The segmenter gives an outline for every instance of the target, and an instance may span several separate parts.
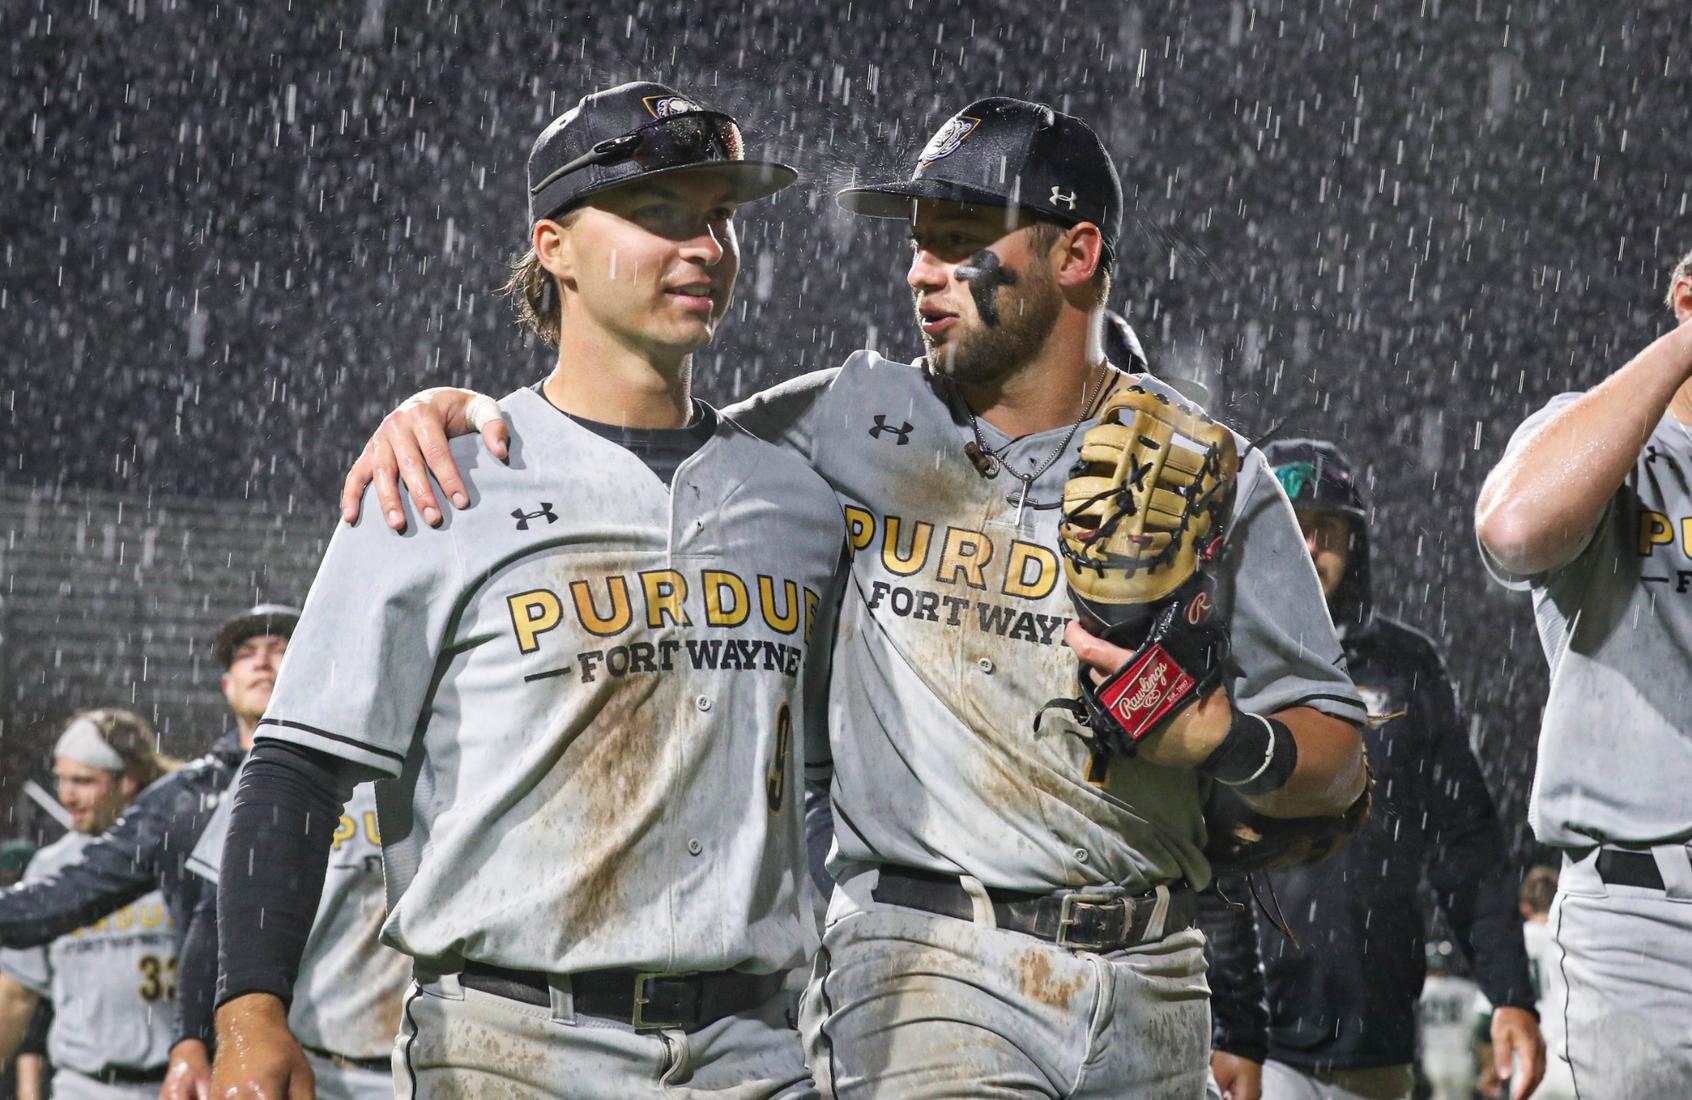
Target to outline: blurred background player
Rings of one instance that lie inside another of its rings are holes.
[[[1335,856],[1317,866],[1267,875],[1297,943],[1264,920],[1258,924],[1267,979],[1270,1026],[1263,1090],[1265,1100],[1341,1097],[1396,1100],[1412,1091],[1417,999],[1423,985],[1425,926],[1417,888],[1425,872],[1479,983],[1497,1006],[1492,1033],[1501,1059],[1520,1061],[1516,1100],[1538,1079],[1543,1057],[1510,867],[1498,818],[1472,752],[1449,675],[1429,638],[1375,611],[1370,590],[1366,500],[1347,459],[1332,443],[1298,438],[1269,444],[1263,449],[1297,514],[1352,676],[1370,711],[1364,737],[1375,779],[1373,811],[1363,831]],[[1231,895],[1250,896],[1243,886],[1224,886]]]
[[[0,1061],[14,1056],[41,997],[51,1000],[55,1010],[47,1039],[47,1053],[53,1067],[53,1096],[67,1099],[112,1097],[153,1098],[162,1082],[173,1029],[176,960],[174,931],[161,895],[156,889],[43,946],[0,950]],[[152,727],[135,713],[116,709],[95,709],[75,713],[54,746],[53,767],[59,800],[72,817],[72,831],[42,849],[32,860],[23,882],[47,879],[106,831],[139,794],[175,764],[156,752]]]
[[[1528,816],[1538,840],[1563,851],[1559,890],[1549,921],[1567,983],[1564,1036],[1574,1083],[1581,1093],[1636,1097],[1687,1095],[1692,1086],[1692,771],[1687,715],[1692,711],[1692,572],[1685,568],[1692,545],[1692,301],[1692,254],[1672,272],[1667,299],[1678,324],[1593,389],[1558,395],[1521,425],[1482,488],[1476,514],[1477,533],[1489,572],[1506,587],[1531,591],[1541,643],[1552,671]]]
[[[235,726],[216,741],[205,756],[188,763],[143,790],[104,834],[81,848],[76,859],[0,893],[0,947],[38,947],[158,890],[175,928],[174,955],[179,955],[189,916],[204,891],[204,880],[187,869],[186,860],[250,746],[254,730],[270,699],[280,661],[297,618],[296,608],[264,603],[225,620],[213,640],[213,654],[224,671],[219,682]]]
[[[1450,941],[1431,939],[1426,946],[1426,976],[1417,1004],[1417,1067],[1420,1079],[1415,1095],[1433,1100],[1474,1100],[1481,1075],[1475,1040],[1477,1015],[1485,1003],[1476,983],[1458,972],[1460,962]]]
[[[391,1061],[405,991],[412,977],[411,959],[379,941],[386,908],[374,783],[356,785],[334,829],[323,893],[303,951],[288,1023],[311,1064],[317,1100],[381,1100],[395,1093]],[[184,1003],[183,1040],[173,1052],[173,1073],[159,1100],[193,1100],[208,1094],[211,1080],[204,1035],[211,1034],[216,972],[216,893],[206,891],[191,916],[192,927],[184,942],[179,993]],[[233,798],[224,798],[188,860],[190,869],[215,884],[218,880]]]

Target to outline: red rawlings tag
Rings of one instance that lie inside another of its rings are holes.
[[[1154,644],[1120,675],[1105,685],[1099,693],[1099,699],[1123,727],[1130,738],[1136,741],[1148,733],[1192,691],[1195,682],[1160,645]]]

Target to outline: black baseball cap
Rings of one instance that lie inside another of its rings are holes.
[[[733,202],[746,202],[769,196],[795,182],[797,171],[777,162],[745,160],[744,141],[735,119],[665,85],[649,82],[630,82],[584,96],[577,105],[551,122],[536,139],[527,164],[531,223],[558,215],[585,198],[635,180],[707,168],[734,181]]]
[[[1352,461],[1338,446],[1329,441],[1309,438],[1292,438],[1270,442],[1262,446],[1264,457],[1281,483],[1294,507],[1341,513],[1359,521],[1367,519],[1368,502],[1357,482]]]
[[[284,604],[260,604],[233,616],[220,627],[214,639],[213,650],[220,665],[227,670],[232,661],[235,650],[247,639],[265,635],[277,635],[290,639],[300,616],[300,609]]]
[[[1068,226],[1087,221],[1099,226],[1108,263],[1114,263],[1116,242],[1121,230],[1123,198],[1116,166],[1095,132],[1082,120],[1039,103],[1004,97],[976,100],[948,119],[924,146],[911,179],[846,188],[837,194],[837,202],[850,212],[875,217],[910,220],[915,199],[928,199],[989,206],[1012,206],[1029,210]]]

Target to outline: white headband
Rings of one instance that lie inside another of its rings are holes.
[[[63,732],[55,745],[54,754],[84,765],[120,774],[126,770],[126,764],[123,758],[105,739],[96,723],[91,719],[84,717],[72,722]]]

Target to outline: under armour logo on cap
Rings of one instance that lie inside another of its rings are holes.
[[[1076,207],[1076,193],[1072,190],[1065,195],[1059,185],[1053,185],[1051,189],[1050,202],[1054,205],[1062,203],[1072,212]]]
[[[541,502],[539,509],[533,512],[525,512],[520,507],[515,509],[511,512],[512,517],[517,521],[515,526],[518,531],[525,531],[529,529],[529,521],[544,517],[549,525],[557,521],[558,517],[552,510],[553,506],[550,502]]]

